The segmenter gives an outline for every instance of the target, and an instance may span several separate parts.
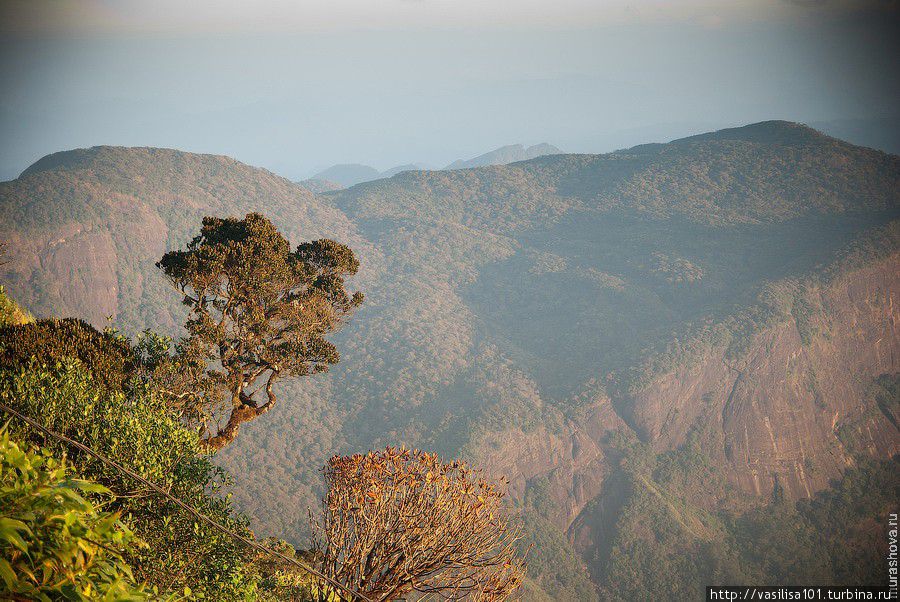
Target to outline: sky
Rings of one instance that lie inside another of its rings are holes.
[[[889,0],[718,0],[623,1],[617,0],[196,0],[0,0],[0,180],[15,178],[29,164],[51,152],[95,145],[157,146],[228,155],[298,180],[336,163],[365,163],[381,169],[412,162],[437,167],[507,144],[549,142],[569,152],[599,152],[769,119],[785,119],[807,123],[899,123],[900,85],[897,75],[900,4]]]

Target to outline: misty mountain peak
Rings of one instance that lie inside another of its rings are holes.
[[[804,124],[781,120],[770,120],[739,127],[723,129],[681,139],[673,142],[679,142],[709,140],[729,140],[755,142],[760,143],[793,145],[815,143],[830,139],[828,136]]]
[[[493,165],[500,165],[537,158],[541,156],[555,154],[563,154],[562,150],[548,143],[541,143],[526,148],[521,144],[503,146],[468,160],[456,160],[444,169],[452,170]]]

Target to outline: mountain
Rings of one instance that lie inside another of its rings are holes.
[[[340,183],[314,178],[310,178],[298,182],[298,184],[307,190],[313,193],[322,193],[335,191],[344,188]]]
[[[339,164],[331,167],[318,173],[310,178],[299,183],[314,192],[324,192],[353,186],[359,183],[390,177],[404,171],[419,170],[425,168],[420,164],[406,164],[397,166],[381,172],[370,166],[358,164]]]
[[[415,164],[412,163],[408,164],[400,165],[381,172],[381,178],[388,178],[405,171],[416,171],[426,169],[425,165],[419,164]]]
[[[299,183],[316,192],[324,192],[334,188],[323,188],[320,182],[336,183],[345,189],[362,183],[391,177],[405,171],[420,171],[426,169],[424,165],[411,163],[397,166],[381,172],[371,166],[359,164],[339,164],[328,168]],[[563,153],[559,149],[549,144],[543,143],[526,148],[519,144],[505,146],[468,160],[456,160],[444,169],[452,170],[483,166],[506,164],[535,158],[540,156]]]
[[[317,180],[334,182],[339,184],[344,187],[349,187],[362,182],[373,180],[383,177],[379,171],[371,166],[359,164],[339,164],[330,167],[312,176],[311,180]]]
[[[336,339],[343,359],[331,373],[284,385],[280,404],[216,457],[235,477],[235,499],[261,535],[278,534],[302,544],[306,533],[306,510],[321,492],[320,468],[329,455],[401,443],[466,458],[510,478],[510,499],[521,509],[532,550],[526,596],[531,600],[688,599],[707,583],[842,583],[881,579],[884,514],[900,493],[893,456],[900,451],[900,341],[897,299],[900,284],[900,158],[838,140],[796,123],[768,122],[600,155],[550,155],[512,164],[450,171],[409,171],[321,196],[270,173],[221,157],[158,149],[100,147],[52,154],[0,188],[0,240],[9,241],[11,262],[0,269],[7,292],[37,315],[80,315],[102,326],[107,318],[131,335],[148,326],[174,334],[186,315],[154,264],[165,250],[185,245],[204,216],[263,211],[293,242],[327,236],[351,245],[362,262],[354,287],[366,292],[366,303]]]
[[[444,169],[451,170],[494,165],[502,165],[531,159],[546,155],[562,154],[561,150],[554,146],[546,143],[542,143],[525,148],[521,143],[501,147],[468,160],[456,160]]]

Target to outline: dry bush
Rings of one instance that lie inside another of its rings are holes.
[[[435,598],[450,600],[505,600],[521,585],[525,572],[525,563],[516,546],[521,537],[519,525],[511,523],[502,506],[503,492],[495,485],[485,480],[481,472],[460,461],[443,462],[436,454],[389,447],[383,451],[332,457],[324,469],[327,488],[321,521],[313,521],[317,551],[321,553],[323,574],[373,600],[393,600],[403,597],[416,599]]]

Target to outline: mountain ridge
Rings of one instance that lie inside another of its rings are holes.
[[[315,189],[334,190],[317,182],[334,182],[344,188],[371,181],[389,178],[406,171],[439,171],[418,163],[412,163],[400,165],[381,171],[368,165],[356,163],[334,165],[313,175],[299,184]],[[526,160],[545,155],[563,153],[559,148],[546,143],[540,143],[527,148],[520,144],[503,146],[468,160],[459,159],[444,167],[443,170],[452,170],[480,166],[506,164]]]
[[[658,474],[628,476],[627,463],[650,454],[662,461],[687,456],[684,479],[692,483],[714,469],[716,478],[677,492],[678,517],[696,534],[719,533],[702,521],[721,504],[731,513],[767,503],[777,481],[789,499],[812,497],[836,475],[833,457],[889,452],[898,435],[887,415],[862,393],[875,376],[900,370],[896,307],[900,211],[900,158],[851,145],[790,123],[769,124],[603,155],[552,155],[508,165],[449,171],[413,171],[322,195],[240,162],[212,156],[109,147],[39,160],[40,167],[0,186],[0,237],[10,241],[11,261],[0,273],[9,292],[37,315],[80,315],[103,327],[107,314],[132,334],[148,327],[176,334],[184,312],[153,264],[163,252],[190,241],[203,215],[265,212],[293,243],[325,235],[350,245],[361,260],[358,287],[368,300],[337,340],[344,360],[328,375],[283,387],[281,404],[216,458],[239,477],[235,498],[261,534],[280,534],[302,542],[307,526],[296,505],[313,503],[319,492],[318,470],[328,455],[400,443],[467,458],[511,476],[511,500],[529,511],[530,536],[554,551],[532,576],[538,588],[558,599],[584,599],[586,568],[601,589],[614,557],[592,561],[598,539],[623,536],[614,527],[640,495],[669,495]],[[789,377],[776,380],[779,362],[792,365]]]
[[[451,170],[485,166],[506,164],[533,159],[541,156],[564,153],[559,148],[547,143],[540,143],[528,147],[518,144],[506,145],[467,160],[459,159],[447,165],[444,169]]]

